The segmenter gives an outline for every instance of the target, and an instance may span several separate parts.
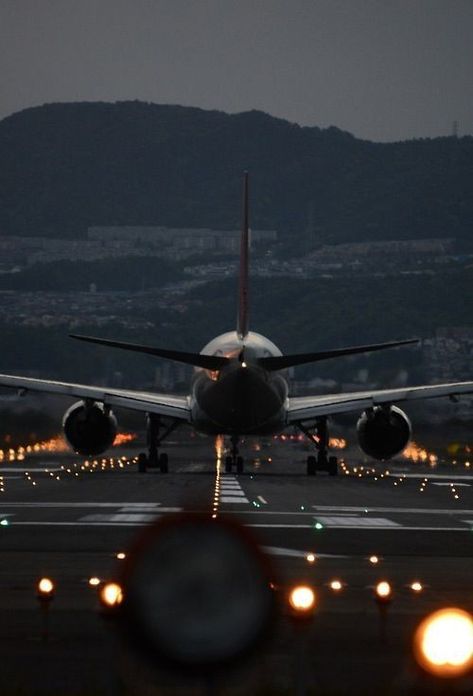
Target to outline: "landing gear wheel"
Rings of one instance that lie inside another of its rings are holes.
[[[337,476],[338,474],[338,464],[337,457],[333,456],[330,456],[328,460],[328,472],[330,476]]]
[[[242,457],[240,456],[238,456],[236,460],[236,466],[237,474],[239,474],[243,473],[244,467],[244,461]]]
[[[232,458],[231,456],[227,456],[225,459],[225,472],[227,473],[231,473],[232,469]]]
[[[311,455],[307,457],[307,475],[310,476],[315,476],[316,474],[316,470],[317,466],[316,457],[312,455]]]
[[[147,464],[148,462],[146,454],[142,452],[138,456],[138,472],[143,473],[145,473],[147,469]]]
[[[158,464],[159,468],[162,473],[168,473],[168,454],[166,453],[161,453],[159,457]]]

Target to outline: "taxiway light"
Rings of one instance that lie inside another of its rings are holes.
[[[376,598],[382,601],[386,601],[390,599],[392,594],[392,589],[390,584],[386,581],[382,581],[377,584],[375,588]]]
[[[290,606],[295,613],[299,615],[308,615],[315,607],[315,594],[311,587],[304,585],[300,585],[295,587],[290,591],[288,599]]]
[[[464,675],[473,668],[473,617],[466,611],[455,608],[446,608],[435,612],[423,620],[417,629],[414,636],[414,654],[420,666],[435,676],[444,677],[459,677]]]
[[[101,582],[99,578],[95,576],[91,577],[90,577],[88,581],[89,586],[95,587],[99,585],[100,583]]]
[[[38,596],[43,598],[52,597],[54,593],[55,587],[53,582],[50,578],[44,577],[38,581],[37,588]]]
[[[109,582],[103,585],[99,591],[99,598],[102,605],[107,608],[114,608],[121,604],[123,599],[123,594],[121,586],[117,583],[113,582]]]

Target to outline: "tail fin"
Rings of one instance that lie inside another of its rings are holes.
[[[249,327],[248,304],[249,259],[249,207],[248,184],[248,172],[244,171],[243,194],[243,208],[240,250],[239,281],[238,313],[237,318],[237,333],[240,338],[244,338],[248,333]]]

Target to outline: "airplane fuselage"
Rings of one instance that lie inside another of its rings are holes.
[[[197,368],[192,381],[191,398],[192,423],[198,431],[211,434],[266,435],[280,432],[285,426],[287,407],[288,388],[287,381],[281,373],[269,372],[257,364],[258,358],[280,356],[281,352],[273,342],[259,334],[250,331],[243,339],[235,332],[228,332],[215,338],[202,349],[201,354],[230,357],[230,364],[218,371],[211,371]]]

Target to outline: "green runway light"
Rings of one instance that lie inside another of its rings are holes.
[[[0,525],[5,527],[8,526],[9,526],[9,522],[6,518],[0,520]]]
[[[316,530],[320,530],[323,529],[323,525],[319,522],[316,522],[315,525],[314,524]]]

